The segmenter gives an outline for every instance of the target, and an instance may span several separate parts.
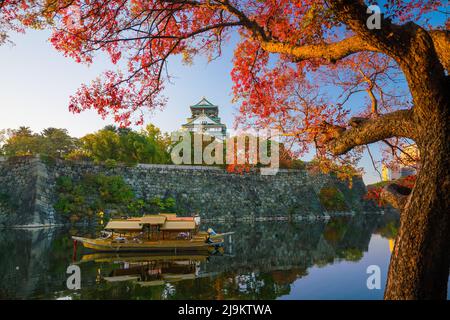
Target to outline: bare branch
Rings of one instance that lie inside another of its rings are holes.
[[[373,156],[370,150],[370,149],[369,145],[366,145],[368,153],[372,163],[372,165],[374,169],[378,174],[381,180],[382,180],[382,175],[380,171],[378,169],[375,163],[374,157]]]

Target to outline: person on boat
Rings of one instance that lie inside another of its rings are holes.
[[[208,231],[207,229],[208,236],[206,240],[207,243],[211,243],[215,242],[211,239],[211,236],[215,236],[217,234],[212,228],[208,228]]]

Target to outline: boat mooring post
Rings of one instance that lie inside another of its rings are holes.
[[[77,241],[75,238],[73,241],[73,255],[72,259],[74,263],[76,261],[77,251]]]

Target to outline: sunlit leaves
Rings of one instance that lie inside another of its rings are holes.
[[[197,55],[204,55],[211,61],[221,54],[223,46],[233,34],[241,36],[235,51],[232,71],[234,101],[240,105],[239,125],[276,128],[295,142],[299,154],[306,153],[312,145],[319,156],[325,156],[322,146],[324,123],[343,127],[350,113],[371,116],[408,105],[407,99],[398,98],[386,89],[389,83],[396,83],[390,78],[395,72],[395,66],[387,57],[363,53],[348,57],[339,62],[329,59],[311,59],[299,63],[288,49],[281,54],[269,54],[262,44],[280,43],[289,48],[311,45],[324,45],[341,40],[353,35],[345,21],[339,21],[325,0],[230,0],[226,1],[206,0],[189,1],[177,0],[4,0],[2,4],[0,16],[0,34],[6,30],[21,30],[25,27],[52,27],[51,42],[56,49],[78,62],[91,64],[98,52],[105,52],[117,69],[105,72],[90,84],[82,85],[69,102],[72,113],[94,108],[102,117],[110,116],[122,126],[143,123],[145,110],[152,110],[162,107],[165,102],[162,92],[170,74],[167,61],[171,56],[181,55],[184,63],[191,64]],[[389,0],[384,2],[383,11],[385,18],[396,23],[411,21],[427,26],[426,15],[437,10],[446,3],[438,0]],[[368,101],[357,110],[348,106],[349,96],[357,91],[366,92]],[[337,97],[331,95],[323,88],[327,85],[337,87],[341,94]],[[377,100],[377,113],[373,107],[373,98],[369,90]]]

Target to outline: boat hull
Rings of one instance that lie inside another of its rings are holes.
[[[191,241],[183,240],[161,241],[134,243],[124,243],[114,242],[110,240],[94,239],[73,236],[73,239],[81,243],[86,248],[97,251],[108,252],[142,252],[181,251],[209,251],[214,249],[223,245],[223,240],[216,240],[212,243],[206,243],[203,241]]]

